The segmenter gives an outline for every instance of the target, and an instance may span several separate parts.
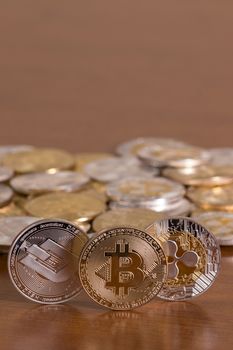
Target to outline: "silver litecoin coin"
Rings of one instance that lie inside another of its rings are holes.
[[[0,184],[0,207],[2,207],[9,203],[11,200],[13,196],[13,192],[11,188],[9,186],[2,184]]]
[[[164,249],[168,259],[168,279],[158,295],[162,299],[174,301],[189,299],[199,295],[206,291],[213,283],[219,271],[221,256],[220,249],[216,239],[207,229],[192,219],[186,218],[170,218],[155,222],[146,229],[146,232],[150,234],[160,242]]]
[[[102,182],[109,182],[116,181],[123,178],[130,177],[152,177],[158,174],[158,170],[150,168],[146,166],[143,166],[139,160],[133,157],[113,157],[111,158],[103,159],[92,162],[85,166],[84,170],[86,174],[87,174],[93,179]]]
[[[78,190],[84,186],[89,181],[89,177],[83,174],[77,172],[67,171],[61,171],[54,173],[34,173],[22,175],[16,177],[12,179],[10,183],[14,190],[20,193],[25,194],[41,193],[57,191],[74,192]]]
[[[55,219],[53,220],[41,220],[36,222],[23,230],[16,238],[11,247],[8,257],[8,268],[9,274],[14,285],[19,292],[29,299],[39,303],[55,304],[64,302],[78,294],[81,289],[78,272],[78,264],[79,256],[84,245],[88,239],[87,235],[72,224],[63,220]]]
[[[4,246],[4,251],[9,248],[15,238],[19,233],[21,231],[26,227],[31,224],[39,220],[39,219],[35,217],[25,216],[14,216],[10,217],[1,217],[0,220],[0,252]]]
[[[127,141],[117,146],[116,151],[117,154],[125,156],[126,155],[131,155],[136,156],[138,152],[140,149],[151,145],[156,146],[169,146],[174,148],[187,146],[187,144],[183,142],[168,138],[150,137],[140,137],[129,141]]]
[[[107,186],[107,195],[113,200],[117,201],[132,202],[132,203],[139,202],[153,202],[153,205],[163,206],[168,204],[167,203],[175,202],[183,197],[185,193],[185,189],[182,185],[170,180],[161,177],[149,178],[142,178],[138,177],[132,178],[129,177],[112,183]]]
[[[193,216],[195,220],[196,220],[214,234],[218,242],[221,246],[232,246],[233,244],[233,213],[224,212],[218,211],[209,211],[209,212],[197,214]]]
[[[4,146],[0,146],[0,160],[6,155],[11,153],[24,152],[31,151],[34,147],[30,145],[2,145]]]
[[[9,168],[4,166],[0,166],[0,183],[3,182],[5,182],[12,178],[13,174],[14,174],[13,170]]]

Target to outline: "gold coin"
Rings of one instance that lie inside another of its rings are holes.
[[[14,202],[11,202],[11,203],[4,207],[0,208],[0,217],[17,216],[25,216],[25,211],[21,208],[17,206]]]
[[[93,222],[92,225],[94,231],[97,232],[108,228],[120,226],[131,226],[143,230],[156,220],[160,219],[164,216],[149,209],[143,208],[126,208],[124,209],[116,209],[105,212],[96,217]]]
[[[87,243],[82,252],[79,263],[80,279],[84,289],[93,300],[105,307],[116,310],[128,310],[142,305],[151,300],[161,289],[166,279],[167,273],[167,267],[166,258],[162,249],[158,242],[152,237],[143,231],[132,228],[124,227],[120,227],[103,231],[98,236],[93,238]]]
[[[100,159],[111,158],[113,155],[110,153],[94,153],[82,152],[84,153],[80,153],[75,156],[75,170],[78,171],[83,172],[86,165],[92,162]]]
[[[46,171],[51,172],[55,172],[59,170],[64,170],[72,168],[74,165],[74,159],[72,155],[62,150],[54,149],[39,148],[26,152],[20,152],[13,154],[9,154],[5,156],[2,162],[6,166],[14,170],[15,172],[20,173],[41,172]]]
[[[52,193],[43,195],[30,200],[26,202],[24,207],[27,212],[31,215],[44,218],[57,218],[64,219],[72,221],[86,222],[92,219],[96,216],[104,211],[106,207],[105,203],[96,197],[87,192],[87,193],[83,191],[82,193]]]
[[[223,185],[228,184],[233,182],[233,167],[221,166],[204,165],[197,167],[175,168],[168,168],[163,171],[163,175],[185,185],[200,186],[210,186]]]
[[[85,193],[89,193],[100,200],[106,203],[108,200],[108,196],[106,194],[99,191],[98,191],[88,184],[89,185],[86,185],[84,189],[80,191],[80,193],[84,192]]]
[[[193,187],[189,188],[187,192],[187,196],[197,205],[202,208],[206,209],[221,210],[233,210],[233,184],[228,184],[230,185],[219,186],[208,188],[210,187],[196,187],[198,188]]]

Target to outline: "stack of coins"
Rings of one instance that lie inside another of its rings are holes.
[[[21,223],[19,229],[28,225],[28,219],[47,218],[55,218],[68,220],[86,232],[91,237],[94,233],[117,224],[135,227],[139,229],[144,229],[153,221],[171,216],[191,216],[197,219],[201,215],[207,212],[219,212],[219,222],[233,212],[233,149],[228,148],[204,150],[180,141],[171,139],[151,137],[147,138],[142,137],[120,144],[116,149],[116,154],[99,152],[72,154],[63,150],[56,149],[38,148],[28,145],[0,146],[0,251],[7,251],[13,238],[18,233],[15,229],[16,216]],[[232,241],[228,236],[233,234],[228,223],[227,235],[228,239],[221,239],[217,223],[216,234],[221,245],[229,245]],[[208,228],[208,219],[214,234],[213,221],[209,215],[205,224]]]

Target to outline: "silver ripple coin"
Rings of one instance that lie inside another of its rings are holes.
[[[159,240],[164,249],[168,259],[168,279],[158,295],[162,299],[173,301],[189,299],[199,295],[206,291],[212,284],[215,280],[219,271],[221,256],[220,249],[215,236],[204,227],[192,219],[186,218],[170,218],[155,222],[146,229],[146,232],[150,234],[154,237]]]
[[[5,146],[0,146],[0,160],[6,155],[11,153],[24,152],[31,151],[34,147],[30,145],[3,145]]]

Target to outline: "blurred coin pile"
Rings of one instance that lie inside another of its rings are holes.
[[[233,245],[233,148],[203,149],[172,139],[148,137],[135,139],[122,144],[117,147],[115,153],[87,153],[71,154],[63,150],[43,148],[37,148],[27,145],[0,146],[0,239],[1,251],[6,251],[15,235],[30,223],[39,218],[58,218],[71,221],[90,235],[103,229],[118,225],[129,225],[143,229],[156,220],[172,216],[192,216],[215,234],[221,245]]]

